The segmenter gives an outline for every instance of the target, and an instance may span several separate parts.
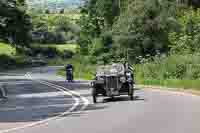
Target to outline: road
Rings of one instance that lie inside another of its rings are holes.
[[[42,68],[37,68],[29,70],[29,69],[22,71],[17,71],[10,74],[0,74],[0,83],[7,83],[8,99],[4,101],[0,101],[0,133],[61,133],[131,133],[200,133],[200,96],[186,95],[164,91],[153,90],[147,89],[137,88],[134,101],[130,101],[128,97],[124,96],[113,99],[105,98],[99,99],[99,104],[93,104],[90,92],[89,82],[85,81],[79,81],[70,84],[65,82],[63,78],[55,76],[55,71],[58,67],[46,67]],[[15,76],[14,73],[18,73]]]

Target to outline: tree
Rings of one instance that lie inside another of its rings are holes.
[[[45,14],[50,14],[50,10],[48,9],[46,9],[45,12]]]
[[[64,14],[65,13],[65,9],[61,9],[59,12],[60,14]]]
[[[25,0],[8,0],[6,1],[0,1],[0,39],[7,41],[16,46],[27,46],[29,43],[29,32],[31,28],[31,24],[30,17],[26,12]]]
[[[117,0],[88,0],[90,1],[86,1],[85,5],[81,8],[81,11],[82,15],[80,21],[81,31],[80,42],[83,44],[79,44],[83,47],[84,51],[89,51],[89,49],[87,48],[94,47],[89,45],[96,45],[96,43],[92,44],[96,38],[101,38],[103,39],[101,35],[105,33],[103,32],[110,31],[111,31],[113,24],[119,15],[119,1]]]
[[[113,26],[113,31],[117,39],[115,39],[116,44],[118,44],[118,48],[122,48],[126,49],[129,48],[133,49],[134,53],[138,56],[142,55],[143,56],[148,54],[150,55],[154,55],[158,53],[164,53],[168,52],[170,43],[168,39],[168,33],[172,30],[176,30],[178,27],[176,21],[176,6],[175,2],[168,1],[164,0],[142,0],[140,1],[135,1],[131,2],[124,13],[121,14],[119,18],[117,23]]]

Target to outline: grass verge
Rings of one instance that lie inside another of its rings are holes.
[[[92,80],[94,78],[94,74],[96,70],[96,65],[88,63],[87,57],[83,57],[77,56],[73,57],[72,59],[64,61],[58,61],[58,60],[51,64],[57,64],[61,63],[62,65],[66,65],[70,63],[71,64],[74,66],[74,73],[75,79],[79,79]],[[56,73],[61,76],[66,77],[66,72],[64,68],[62,69],[61,69]]]
[[[194,54],[178,55],[173,55],[173,54],[166,57],[164,56],[158,57],[154,57],[153,60],[144,62],[143,64],[135,65],[135,70],[136,80],[138,84],[148,85],[152,85],[168,87],[173,88],[181,88],[185,90],[190,89],[195,90],[199,90],[200,92],[200,61],[199,59],[200,55],[198,53]]]

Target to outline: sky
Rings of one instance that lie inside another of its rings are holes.
[[[63,6],[67,7],[68,6],[74,6],[72,7],[79,5],[82,0],[27,0],[28,5],[35,6],[42,6],[43,5],[44,6],[45,5],[49,7],[50,5],[50,7],[54,7],[56,4],[56,2],[58,7]]]

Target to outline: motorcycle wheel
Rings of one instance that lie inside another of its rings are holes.
[[[96,89],[94,88],[93,87],[92,92],[93,102],[96,103],[97,103],[97,98]]]
[[[130,100],[134,100],[134,89],[132,84],[129,84],[129,92]]]

